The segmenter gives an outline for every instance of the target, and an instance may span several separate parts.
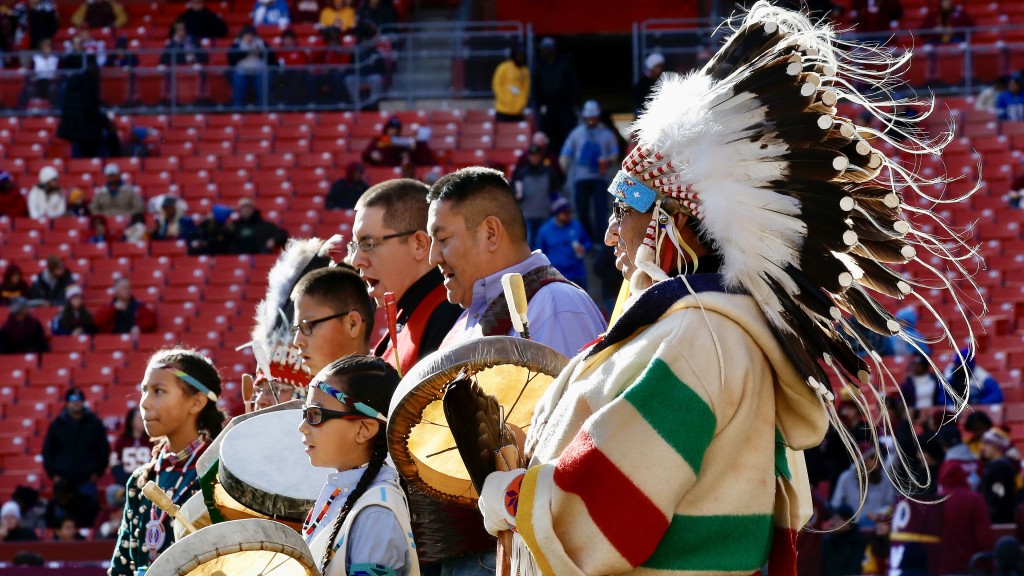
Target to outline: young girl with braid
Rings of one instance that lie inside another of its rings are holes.
[[[303,535],[324,576],[418,576],[419,568],[412,537],[408,506],[395,469],[386,462],[386,412],[399,381],[398,372],[380,358],[350,354],[324,367],[311,382],[299,429],[312,466],[335,468],[303,525]]]
[[[152,460],[134,471],[126,486],[126,505],[109,572],[110,576],[136,576],[144,573],[155,559],[174,542],[171,518],[142,494],[142,487],[149,481],[155,481],[168,495],[175,504],[182,504],[199,489],[196,467],[196,461],[213,439],[220,433],[226,417],[217,407],[216,402],[221,390],[221,380],[217,370],[209,359],[194,350],[175,348],[157,351],[150,359],[141,386],[140,409],[146,433],[157,442]]]

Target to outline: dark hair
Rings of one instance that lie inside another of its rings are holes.
[[[365,323],[364,341],[368,342],[373,329],[376,305],[369,295],[364,282],[354,270],[347,266],[340,265],[335,267],[320,268],[304,275],[292,290],[291,297],[292,302],[304,295],[315,299],[330,307],[334,312],[339,313],[353,309],[359,312]]]
[[[475,229],[483,219],[489,216],[497,216],[511,238],[517,242],[526,242],[526,227],[524,217],[511,187],[501,172],[490,168],[478,167],[468,167],[441,177],[431,188],[427,197],[429,203],[447,201],[459,208],[468,228]]]
[[[135,415],[139,413],[140,409],[137,405],[136,407],[129,408],[126,413],[122,429],[120,436],[127,440],[134,440],[133,429],[133,422]]]
[[[426,231],[427,225],[427,215],[429,204],[426,198],[431,189],[419,181],[406,178],[399,178],[376,184],[365,191],[356,203],[356,210],[367,208],[378,207],[383,209],[383,225],[398,232],[419,230]]]
[[[964,428],[969,431],[973,431],[974,428],[982,426],[988,429],[993,427],[993,423],[988,414],[982,411],[976,411],[968,414],[964,423]]]
[[[157,350],[150,359],[149,364],[165,364],[176,368],[196,379],[219,397],[222,392],[221,377],[211,360],[196,350],[180,348]],[[226,414],[217,407],[216,402],[208,401],[197,417],[197,428],[212,440],[220,433],[227,418]],[[178,378],[181,387],[188,395],[203,394],[200,390]]]
[[[289,28],[289,29],[284,30],[281,35],[282,39],[286,38],[290,38],[295,39],[297,38],[295,31]]]
[[[326,378],[336,378],[341,381],[337,383],[349,397],[356,401],[364,403],[384,414],[388,412],[392,396],[400,383],[400,377],[395,369],[381,358],[364,355],[349,355],[334,361],[323,370]],[[320,570],[325,575],[332,556],[333,544],[352,507],[367,490],[382,468],[388,455],[385,424],[381,423],[373,444],[373,451],[369,462],[356,486],[347,498],[333,525],[321,563]]]

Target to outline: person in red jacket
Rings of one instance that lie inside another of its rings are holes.
[[[16,185],[11,174],[7,171],[0,171],[0,216],[15,217],[26,217],[29,215],[26,197],[21,194]]]
[[[156,314],[150,306],[140,302],[132,296],[130,281],[126,278],[119,278],[114,285],[114,297],[111,303],[98,311],[95,317],[96,324],[100,333],[130,334],[137,335],[141,332],[152,332],[156,330],[157,321]]]
[[[942,504],[943,514],[942,546],[940,548],[938,574],[963,574],[967,573],[970,560],[975,553],[992,549],[994,542],[986,501],[982,495],[971,488],[968,480],[970,471],[961,461],[947,459],[940,468],[938,480],[939,484],[939,496],[946,499]]]

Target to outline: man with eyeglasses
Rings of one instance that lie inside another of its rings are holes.
[[[447,301],[441,273],[429,263],[430,240],[426,231],[429,188],[421,182],[410,179],[394,179],[373,186],[362,195],[356,205],[356,215],[353,226],[353,239],[348,245],[347,262],[355,268],[366,285],[369,295],[382,307],[385,292],[393,292],[397,306],[397,351],[389,336],[383,337],[373,349],[373,353],[397,367],[396,358],[404,371],[408,371],[417,361],[438,348],[462,312],[460,307]]]
[[[369,349],[369,340],[373,325],[375,307],[357,274],[347,267],[330,267],[312,271],[302,277],[293,290],[291,296],[294,308],[292,331],[294,346],[298,349],[304,368],[311,374],[315,374],[334,360],[350,354],[366,354]]]
[[[528,317],[532,339],[571,357],[605,330],[606,324],[601,312],[587,293],[564,278],[541,251],[531,252],[526,240],[525,220],[509,184],[499,171],[481,167],[471,167],[450,174],[440,179],[432,188],[429,196],[428,229],[431,240],[430,260],[441,272],[449,301],[460,305],[465,310],[441,348],[481,335],[514,335],[500,278],[506,273],[517,272],[523,275],[528,301]]]

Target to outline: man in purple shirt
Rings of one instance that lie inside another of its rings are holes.
[[[527,243],[525,221],[511,188],[501,173],[488,168],[472,167],[452,173],[438,180],[429,193],[428,233],[431,239],[430,263],[441,269],[449,302],[461,305],[465,310],[444,342],[442,348],[482,335],[513,335],[500,278],[506,273],[519,271],[523,276],[529,303],[528,316],[531,338],[571,357],[605,330],[606,323],[599,309],[587,293],[567,280],[552,267],[547,257],[539,251],[531,252]]]

